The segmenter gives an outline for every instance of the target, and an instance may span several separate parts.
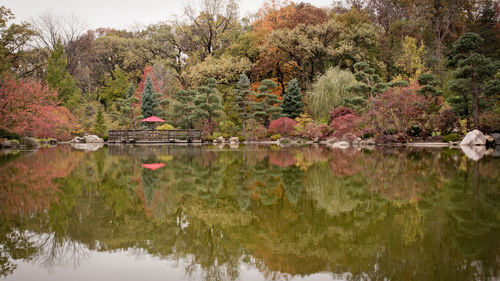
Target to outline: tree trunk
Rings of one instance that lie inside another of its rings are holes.
[[[476,80],[474,76],[474,72],[473,72],[472,76],[473,90],[474,90],[473,97],[473,111],[474,125],[474,129],[479,129],[480,126],[479,121],[479,105],[478,107],[479,94]]]

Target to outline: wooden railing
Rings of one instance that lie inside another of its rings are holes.
[[[188,142],[202,142],[202,130],[108,130],[108,143],[155,143]]]

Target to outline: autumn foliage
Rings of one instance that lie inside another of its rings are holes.
[[[59,105],[57,98],[57,92],[51,90],[46,86],[39,82],[28,80],[16,80],[8,78],[0,83],[0,127],[23,136],[33,136],[41,138],[53,137],[62,140],[68,140],[71,136],[70,132],[75,129],[77,125],[76,120],[72,113],[65,107]]]
[[[289,136],[293,135],[294,131],[294,127],[297,122],[294,120],[290,118],[286,117],[282,117],[272,121],[271,122],[269,126],[269,132],[273,134],[279,134],[282,136]]]

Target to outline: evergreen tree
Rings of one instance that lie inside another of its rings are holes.
[[[298,83],[297,79],[292,79],[288,84],[286,91],[283,98],[282,110],[284,114],[293,119],[300,116],[304,112],[303,108],[302,97]]]
[[[57,90],[58,94],[58,99],[62,101],[63,104],[72,110],[77,106],[81,96],[81,92],[72,76],[66,71],[67,61],[63,46],[59,41],[55,46],[48,59],[48,64],[46,78],[47,83],[51,89]]]
[[[132,82],[130,82],[129,85],[127,92],[127,98],[131,98],[134,94],[134,87]]]
[[[359,105],[363,103],[361,99],[366,100],[367,97],[369,101],[369,108],[372,110],[374,107],[374,99],[377,94],[385,92],[388,88],[395,87],[407,86],[409,84],[405,81],[398,81],[389,83],[385,83],[380,76],[376,73],[375,69],[370,67],[366,62],[359,62],[354,65],[355,72],[354,76],[359,83],[355,85],[348,87],[347,90],[359,96],[351,98],[346,98],[345,101],[346,104],[356,109],[360,109]]]
[[[259,88],[259,93],[256,94],[256,96],[259,101],[254,103],[254,111],[253,118],[263,123],[266,128],[268,128],[271,120],[279,118],[282,110],[280,106],[281,102],[276,95],[272,94],[272,91],[277,88],[277,84],[271,80],[267,79],[261,82],[261,86]]]
[[[453,61],[457,66],[456,70],[453,72],[454,80],[450,81],[450,87],[457,95],[450,97],[449,101],[461,117],[470,117],[471,111],[473,116],[473,127],[479,130],[479,103],[483,93],[483,88],[487,87],[492,84],[491,80],[495,80],[494,77],[500,67],[499,61],[495,61],[477,52],[484,40],[476,33],[466,33],[457,40],[453,45],[452,51],[454,56]]]
[[[207,78],[206,85],[198,87],[198,92],[194,100],[194,104],[196,108],[194,112],[196,120],[201,120],[205,119],[210,123],[216,118],[220,116],[222,108],[222,103],[216,88],[218,82],[213,78]]]
[[[153,85],[149,75],[146,80],[145,86],[142,94],[141,101],[141,113],[143,118],[147,118],[152,116],[159,115],[159,106],[153,86]]]
[[[197,92],[192,90],[183,90],[177,92],[174,97],[174,101],[172,114],[172,118],[176,127],[180,127],[188,129],[193,129],[196,121],[197,117],[194,113],[196,106],[194,105],[194,101],[197,95]]]
[[[102,136],[106,133],[107,129],[107,127],[106,127],[103,113],[101,109],[98,110],[98,111],[95,119],[93,129],[94,127],[94,131],[97,135]]]
[[[100,94],[100,102],[104,105],[106,110],[113,104],[116,100],[126,98],[127,92],[129,90],[129,84],[128,79],[125,72],[122,71],[119,66],[115,66],[115,67],[111,74],[105,78],[104,85]]]
[[[243,131],[245,131],[244,125],[250,116],[250,109],[249,107],[251,103],[249,99],[250,95],[254,93],[250,89],[251,83],[249,79],[245,74],[241,74],[238,82],[234,91],[234,95],[236,99],[237,108],[241,121]]]

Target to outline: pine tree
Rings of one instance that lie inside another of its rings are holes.
[[[348,87],[347,90],[361,96],[346,99],[345,102],[347,105],[355,107],[357,109],[361,109],[355,106],[361,104],[360,98],[364,99],[368,98],[369,103],[369,107],[372,111],[374,107],[374,99],[377,94],[385,92],[388,88],[395,87],[407,86],[409,84],[405,81],[398,81],[390,83],[385,83],[380,76],[376,73],[375,69],[370,67],[366,62],[359,62],[354,65],[355,73],[355,78],[359,83],[355,85]]]
[[[250,116],[250,109],[249,107],[251,103],[249,99],[250,95],[254,93],[250,89],[251,83],[249,79],[245,74],[241,74],[238,82],[234,91],[234,95],[236,100],[237,108],[241,121],[243,131],[245,131],[245,124]]]
[[[102,136],[106,133],[107,129],[107,128],[105,124],[103,112],[100,108],[98,111],[95,119],[93,129],[94,127],[94,131],[97,135]]]
[[[173,109],[171,117],[174,121],[175,126],[189,129],[193,129],[196,121],[197,117],[194,113],[196,106],[194,105],[194,101],[197,95],[197,92],[192,90],[181,90],[176,93],[174,97]]]
[[[293,119],[300,116],[300,114],[304,112],[303,108],[302,97],[298,83],[297,79],[293,79],[288,83],[286,91],[283,98],[282,110],[284,114]]]
[[[210,123],[216,118],[221,115],[222,104],[221,99],[218,93],[216,87],[218,82],[213,78],[208,78],[206,81],[206,85],[198,87],[198,92],[194,100],[194,104],[196,107],[194,114],[196,115],[196,119],[201,120],[205,119]]]
[[[494,76],[500,68],[500,62],[491,59],[477,52],[483,43],[483,39],[476,33],[466,33],[457,40],[453,45],[452,51],[454,56],[453,60],[457,67],[453,74],[455,79],[450,82],[450,87],[457,95],[450,97],[449,101],[458,113],[463,117],[470,117],[472,107],[473,123],[474,129],[479,129],[479,103],[483,93],[483,87],[490,85],[492,80],[495,80]]]
[[[119,125],[124,127],[128,129],[133,127],[137,115],[139,115],[136,108],[133,104],[138,104],[139,100],[134,94],[134,88],[131,82],[127,91],[127,98],[120,98],[114,103],[114,107],[115,111],[111,114],[117,122],[118,121]]]
[[[63,45],[59,42],[54,46],[54,50],[52,51],[48,60],[47,74],[45,80],[46,78],[47,83],[51,89],[57,90],[58,94],[58,99],[62,101],[63,104],[72,110],[78,105],[79,100],[81,96],[81,92],[73,78],[66,70],[67,61]]]
[[[152,82],[149,76],[148,76],[146,80],[145,86],[142,94],[141,101],[141,113],[143,118],[147,118],[152,116],[159,115],[159,106],[158,102],[156,98],[156,94],[154,90]]]
[[[259,101],[254,104],[254,110],[253,118],[263,123],[266,128],[268,128],[271,120],[279,118],[282,110],[280,106],[281,102],[276,95],[272,94],[272,91],[277,88],[277,84],[271,80],[267,79],[261,82],[261,86],[259,88],[259,93],[256,94],[256,96]]]

